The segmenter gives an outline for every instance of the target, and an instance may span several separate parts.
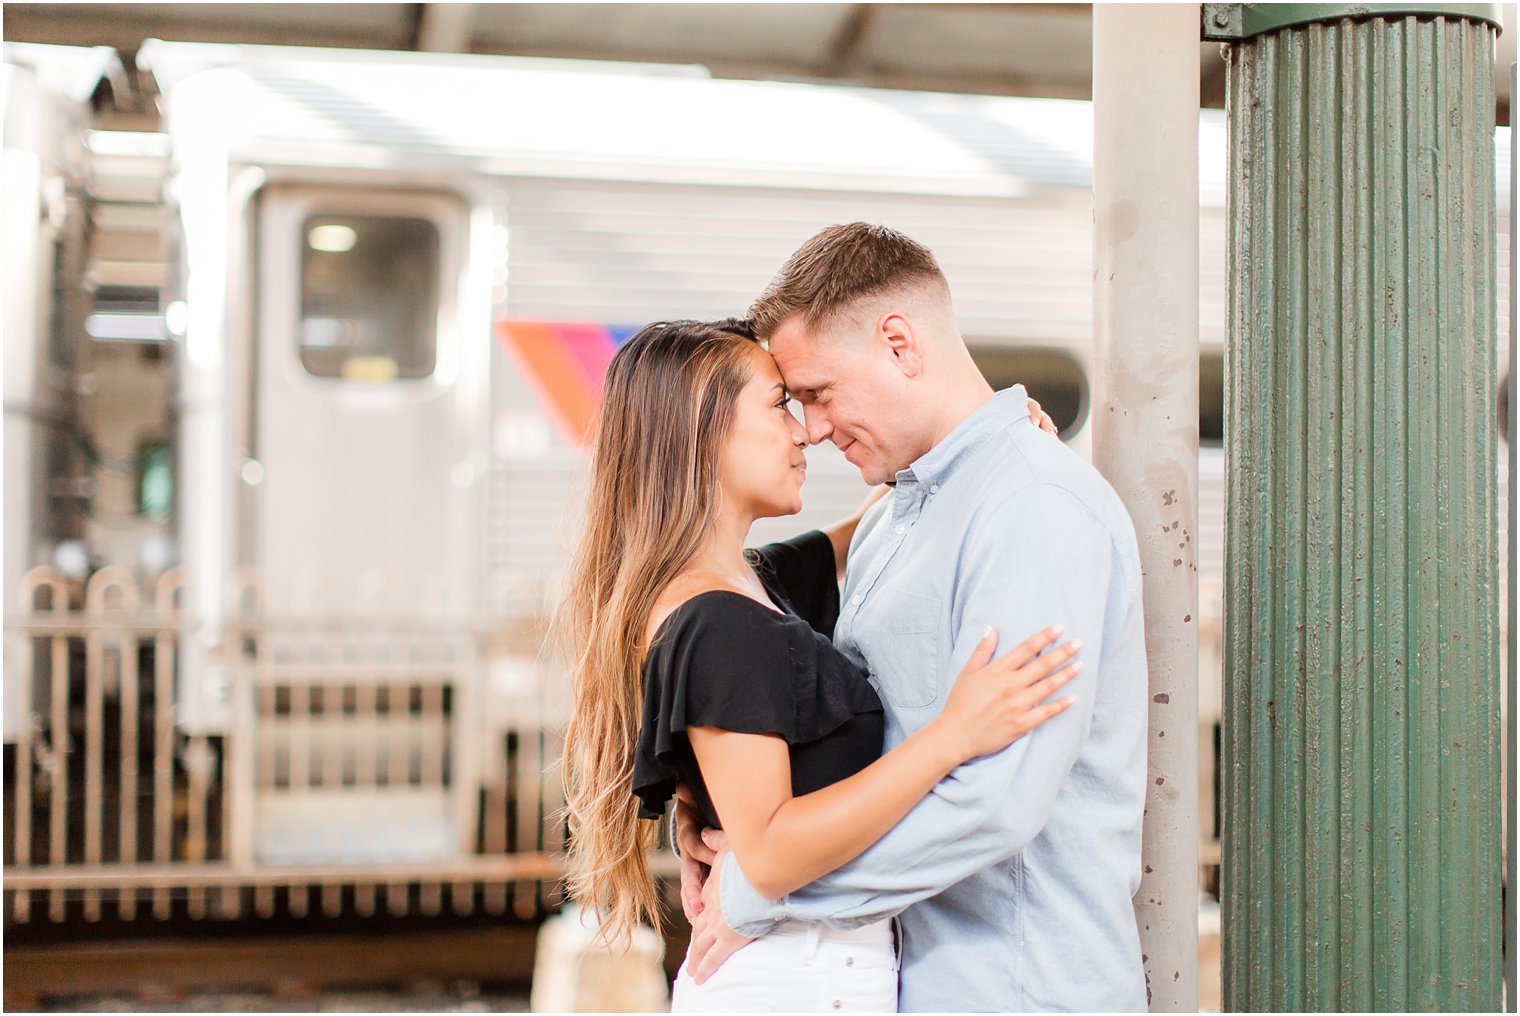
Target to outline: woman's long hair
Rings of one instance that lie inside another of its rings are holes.
[[[642,666],[648,651],[646,628],[657,596],[689,563],[711,531],[719,507],[718,460],[739,393],[750,379],[756,342],[747,323],[732,319],[718,322],[672,321],[648,325],[621,347],[609,367],[590,467],[583,535],[573,559],[567,591],[554,620],[555,640],[572,667],[573,708],[566,734],[565,754],[570,840],[567,886],[572,896],[601,915],[603,933],[609,942],[626,942],[642,917],[660,929],[661,914],[648,862],[659,824],[639,819],[632,789],[633,761],[643,703]]]

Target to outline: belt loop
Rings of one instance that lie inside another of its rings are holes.
[[[809,925],[804,945],[804,960],[809,963],[814,959],[817,953],[823,928],[822,922],[816,922]]]

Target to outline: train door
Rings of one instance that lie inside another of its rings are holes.
[[[260,194],[257,215],[258,264],[249,453],[241,468],[248,496],[243,551],[261,607],[252,702],[255,741],[247,769],[254,788],[249,843],[255,860],[274,863],[443,862],[472,851],[474,840],[474,617],[480,580],[475,562],[484,485],[476,482],[488,380],[480,364],[489,337],[460,326],[468,211],[460,200],[440,194],[271,186]]]
[[[482,382],[462,373],[457,299],[466,224],[465,209],[457,199],[431,194],[270,187],[260,200],[258,314],[251,456],[243,478],[256,492],[247,560],[256,566],[270,613],[349,620],[378,617],[458,619],[469,616],[478,580],[470,558],[477,511],[475,465]]]

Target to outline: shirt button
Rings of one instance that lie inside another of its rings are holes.
[[[851,603],[858,606],[862,601],[862,595],[857,593],[851,597]]]
[[[854,962],[853,957],[847,957],[845,963],[846,966],[853,966]]]
[[[940,487],[936,484],[932,484],[930,488],[930,493],[933,494],[938,493]]]
[[[833,1001],[832,1005],[834,1009],[840,1009],[842,1006],[842,1001],[838,999]]]
[[[895,529],[895,532],[900,535],[905,532],[905,524],[898,524]]]

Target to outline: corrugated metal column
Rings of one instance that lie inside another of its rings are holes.
[[[1516,542],[1517,500],[1514,494],[1517,474],[1516,424],[1515,419],[1516,404],[1517,326],[1517,254],[1516,159],[1516,131],[1511,131],[1509,255],[1509,311],[1510,343],[1507,397],[1507,427],[1509,495],[1508,500],[1508,543],[1510,558],[1508,573],[1508,608],[1511,614],[1508,626],[1507,707],[1507,841],[1505,939],[1506,947],[1504,960],[1507,1012],[1517,1012],[1516,947],[1517,927],[1515,897],[1517,865],[1516,838],[1516,748],[1517,734],[1516,691],[1520,678],[1516,671],[1517,658],[1514,613],[1516,609]],[[1517,66],[1512,64],[1510,69],[1512,97],[1518,80]]]
[[[1150,674],[1147,798],[1142,854],[1143,876],[1135,901],[1152,1012],[1197,1011],[1198,794],[1198,584],[1196,564],[1198,433],[1198,210],[1199,7],[1193,4],[1094,6],[1094,261],[1095,383],[1094,462],[1115,487],[1132,517],[1139,540],[1145,587],[1146,644]]]
[[[1225,639],[1223,987],[1226,1010],[1494,1010],[1500,1005],[1500,823],[1495,431],[1494,10],[1479,6],[1206,5],[1209,35],[1229,39],[1230,196]]]

